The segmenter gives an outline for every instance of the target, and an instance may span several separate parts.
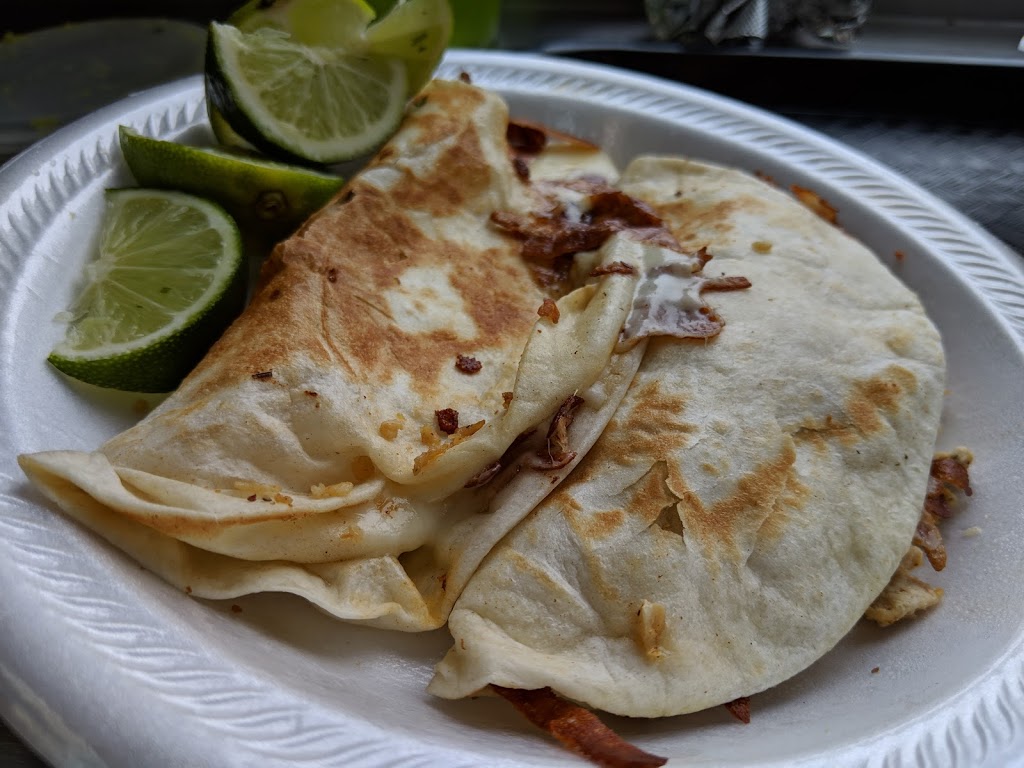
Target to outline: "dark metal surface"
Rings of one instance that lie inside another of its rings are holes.
[[[882,118],[857,118],[792,114],[794,119],[853,147],[891,167],[951,205],[1012,247],[1019,254],[1024,255],[1024,131],[1004,128],[974,127],[953,123],[933,123],[921,120],[894,120]]]

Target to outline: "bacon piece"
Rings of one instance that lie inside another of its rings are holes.
[[[931,464],[927,494],[911,545],[889,582],[865,613],[866,618],[884,627],[932,607],[942,601],[943,591],[913,576],[911,572],[921,564],[925,556],[935,571],[942,571],[946,564],[947,556],[939,524],[952,515],[951,506],[956,501],[956,491],[963,491],[965,495],[971,495],[968,468],[973,458],[967,450],[958,448],[955,452],[935,454]]]
[[[520,179],[525,182],[530,181],[530,165],[529,161],[549,146],[572,149],[598,151],[596,146],[579,138],[550,129],[545,126],[527,121],[515,120],[508,123],[506,131],[506,139],[510,150],[513,168]],[[601,179],[602,187],[607,188],[605,180]]]
[[[711,258],[705,246],[695,253],[687,254],[671,232],[653,209],[619,190],[609,188],[603,180],[587,181],[584,187],[589,203],[571,211],[553,195],[548,196],[547,207],[525,215],[502,211],[492,212],[490,219],[496,226],[522,241],[521,255],[530,263],[538,284],[557,292],[567,286],[574,253],[598,249],[615,232],[623,232],[632,239],[688,255],[692,260],[678,277],[687,281],[700,281],[699,292],[738,290],[751,287],[750,281],[740,276],[704,278],[698,274]],[[674,310],[650,307],[645,319],[655,313],[654,324],[647,323],[645,334],[634,331],[624,333],[623,340],[635,342],[645,336],[667,334],[683,338],[709,338],[718,335],[725,323],[706,305],[696,309],[684,310],[682,305]],[[634,274],[634,268],[622,261],[593,269],[591,276],[610,274]],[[537,187],[541,190],[568,185],[548,183]],[[665,317],[670,314],[674,322],[666,329]],[[680,297],[689,287],[680,289]]]
[[[952,516],[951,506],[956,500],[956,490],[961,491],[969,497],[973,492],[970,486],[968,470],[971,458],[967,451],[958,451],[950,454],[936,454],[931,464],[928,487],[923,509],[912,543],[923,550],[933,568],[937,571],[943,570],[946,564],[946,553],[939,524],[942,519],[947,519]]]
[[[435,414],[439,430],[446,434],[451,435],[457,431],[459,426],[459,411],[449,408],[441,410],[436,410]]]
[[[557,324],[560,318],[560,312],[556,303],[551,298],[545,298],[536,313],[541,317],[547,318],[552,324]]]
[[[482,369],[482,363],[473,357],[460,354],[458,354],[455,366],[461,372],[469,374],[474,374],[478,372]]]
[[[561,208],[557,206],[544,212],[536,212],[528,217],[498,210],[491,214],[491,221],[505,231],[523,241],[522,254],[526,259],[552,263],[558,257],[599,248],[614,230],[605,224],[596,224],[583,221],[575,222],[566,218]]]
[[[793,184],[790,189],[800,202],[830,224],[836,225],[838,211],[823,198],[812,190]]]
[[[548,138],[546,130],[537,125],[522,121],[510,121],[506,130],[506,138],[510,148],[518,154],[539,154],[547,144]]]
[[[723,705],[737,720],[744,724],[750,724],[750,697],[746,696],[742,696]]]
[[[692,254],[693,257],[699,261],[699,267],[698,271],[702,270],[705,265],[713,258],[713,255],[708,253],[706,246],[702,246],[698,251]]]
[[[973,495],[973,491],[970,486],[968,468],[970,460],[961,454],[939,454],[933,460],[930,471],[930,476],[936,484],[940,483],[962,491],[967,496]],[[947,510],[944,516],[948,517],[952,514]],[[932,481],[930,480],[929,494],[932,495],[931,487]]]
[[[482,486],[489,482],[501,472],[505,467],[510,465],[519,453],[522,444],[535,434],[536,429],[530,429],[518,435],[504,452],[500,459],[487,467],[468,481],[464,488],[473,488]],[[506,405],[511,402],[513,392],[504,392],[503,397],[507,396]]]
[[[590,276],[595,277],[613,274],[633,275],[636,274],[636,270],[633,266],[621,261],[616,261],[596,268],[591,271]]]
[[[865,612],[865,618],[885,627],[936,605],[942,600],[943,589],[933,587],[912,575],[911,571],[920,566],[924,559],[923,551],[918,546],[911,546],[885,588],[875,599]]]
[[[522,181],[527,182],[530,180],[530,171],[528,163],[521,156],[516,156],[512,158],[513,168],[516,174]]]
[[[496,461],[486,467],[480,472],[473,476],[464,486],[464,488],[474,488],[483,486],[492,480],[502,469],[502,465],[500,461]]]
[[[563,699],[549,688],[530,690],[513,689],[491,685],[492,690],[507,700],[532,723],[549,733],[571,751],[604,768],[645,768],[666,765],[667,759],[643,751],[625,741],[599,720],[593,712]]]
[[[527,120],[519,118],[509,121],[506,133],[506,138],[510,147],[514,151],[537,154],[548,146],[596,151],[599,149],[597,145],[573,135],[556,130],[544,125]]]
[[[662,227],[640,227],[625,230],[629,237],[636,241],[653,245],[665,248],[679,252],[681,249],[675,237],[666,229]]]
[[[591,207],[588,214],[592,221],[614,220],[622,223],[623,227],[662,227],[663,223],[656,213],[646,204],[633,198],[619,190],[607,190],[591,196]]]
[[[700,293],[711,291],[729,291],[750,288],[752,284],[747,278],[740,276],[719,276],[705,279],[701,286]]]
[[[620,191],[607,188],[602,180],[600,189],[590,195],[590,208],[579,221],[569,219],[560,205],[552,202],[546,210],[534,212],[529,216],[522,216],[508,212],[496,211],[491,214],[491,219],[497,226],[523,241],[522,255],[529,260],[552,261],[561,256],[597,249],[615,232],[631,229],[644,230],[648,241],[657,235],[665,246],[679,249],[678,243],[664,227],[660,218],[646,205]]]
[[[934,570],[939,571],[944,570],[947,560],[947,556],[942,535],[937,523],[937,518],[926,510],[922,515],[916,527],[912,543],[923,550]]]
[[[561,469],[576,458],[576,452],[568,451],[568,431],[574,419],[576,410],[584,403],[584,399],[575,394],[568,397],[558,409],[550,424],[546,440],[546,450],[537,453],[543,460],[534,467],[543,470],[552,470]]]

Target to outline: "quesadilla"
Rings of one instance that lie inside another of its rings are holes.
[[[454,644],[435,672],[429,691],[453,699],[493,689],[551,690],[587,706],[623,715],[653,717],[687,713],[736,700],[778,684],[811,664],[843,638],[887,583],[911,544],[924,502],[940,416],[945,366],[940,338],[917,298],[864,247],[774,187],[739,171],[681,159],[648,157],[635,160],[621,179],[621,190],[646,204],[664,221],[684,251],[705,248],[713,258],[705,271],[723,279],[740,274],[750,279],[749,291],[722,294],[715,303],[727,327],[711,340],[652,339],[629,389],[596,445],[568,478],[488,554],[460,597],[448,621]]]
[[[541,162],[542,147],[525,160],[508,146],[508,109],[499,98],[462,82],[434,82],[411,105],[400,131],[338,196],[271,254],[251,303],[178,390],[141,422],[93,452],[59,451],[19,457],[28,477],[56,504],[180,588],[200,597],[225,598],[258,591],[295,592],[338,617],[406,631],[437,627],[482,556],[572,469],[597,437],[628,385],[644,347],[614,352],[632,302],[633,282],[615,271],[585,284],[564,283],[554,292],[538,282],[535,267],[521,257],[522,241],[492,224],[491,214],[526,215],[552,198],[537,185],[576,174],[613,180],[614,168],[603,153],[580,143],[561,147],[562,162]],[[542,436],[559,431],[560,460],[501,477],[502,457],[531,433]],[[611,241],[593,259],[615,262],[622,247]],[[572,401],[572,429],[563,408]]]

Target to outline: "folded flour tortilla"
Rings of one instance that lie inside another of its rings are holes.
[[[727,326],[710,342],[654,339],[629,390],[599,441],[571,476],[488,555],[454,607],[448,624],[455,644],[437,668],[429,691],[449,699],[470,695],[488,687],[553,690],[586,705],[623,715],[653,717],[688,713],[761,691],[806,668],[845,635],[888,581],[911,541],[921,511],[940,415],[945,363],[939,336],[917,299],[866,249],[773,187],[743,173],[680,159],[637,158],[622,179],[623,191],[653,206],[685,248],[707,247],[713,256],[704,273],[747,276],[751,289],[717,296],[716,306]]]
[[[633,282],[614,273],[559,298],[559,322],[537,316],[547,297],[520,255],[521,244],[488,221],[493,211],[527,212],[538,204],[533,182],[513,162],[506,136],[508,110],[500,98],[461,82],[434,82],[414,101],[399,132],[340,194],[291,238],[279,245],[265,265],[253,302],[176,392],[139,424],[92,452],[58,451],[19,457],[28,477],[57,505],[172,583],[198,596],[226,598],[262,590],[298,593],[338,617],[407,631],[438,627],[483,554],[569,472],[597,437],[632,378],[644,348],[612,352],[632,301]],[[522,433],[545,429],[563,401],[577,394],[584,395],[571,432],[572,463],[482,482]],[[556,162],[547,175],[616,172],[602,153],[575,146],[571,170]],[[442,432],[436,411],[457,411],[457,429]],[[601,252],[615,259],[615,241]]]

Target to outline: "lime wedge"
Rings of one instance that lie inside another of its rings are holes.
[[[448,0],[408,0],[397,5],[385,16],[367,30],[365,36],[368,50],[375,55],[398,57],[406,64],[408,95],[414,95],[430,80],[442,57],[452,35],[453,19]]]
[[[65,374],[97,386],[137,392],[166,392],[174,389],[199,360],[239,310],[242,298],[240,235],[234,221],[216,204],[178,192],[138,189],[108,190],[97,259],[86,267],[86,286],[69,311],[71,318],[65,340],[55,347],[48,360]]]
[[[176,190],[201,196],[223,205],[240,224],[274,230],[284,234],[300,224],[327,202],[344,184],[340,177],[286,164],[209,149],[204,149],[145,137],[121,125],[119,134],[122,153],[137,182],[144,187]]]
[[[331,48],[340,47],[355,51],[367,27],[376,17],[375,10],[362,0],[251,0],[228,18],[228,23],[245,32],[252,32],[262,28],[272,28],[287,32],[295,42],[306,45]]]
[[[304,45],[342,48],[350,53],[361,53],[373,56],[389,56],[402,59],[407,71],[407,95],[412,96],[425,85],[438,65],[452,35],[453,18],[448,0],[404,0],[388,4],[386,15],[374,22],[378,12],[362,0],[252,0],[228,18],[228,23],[246,32],[269,27],[287,32],[293,41]]]
[[[336,163],[367,153],[384,142],[398,127],[407,99],[405,66],[396,58],[349,54],[344,50],[302,45],[291,40],[286,33],[266,27],[247,34],[233,27],[212,23],[210,29],[206,74],[208,98],[238,134],[266,153],[317,163]]]

